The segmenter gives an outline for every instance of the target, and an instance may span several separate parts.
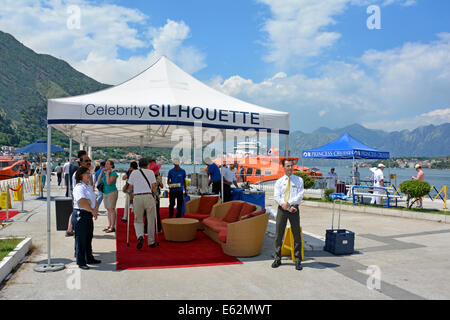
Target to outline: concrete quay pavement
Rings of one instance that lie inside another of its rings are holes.
[[[25,205],[27,212],[17,215],[13,222],[0,230],[0,236],[28,236],[32,238],[34,248],[32,253],[8,281],[0,286],[0,300],[19,299],[59,300],[74,299],[110,299],[203,300],[210,299],[231,300],[248,299],[255,300],[338,299],[449,299],[450,259],[450,226],[441,222],[342,211],[340,226],[355,232],[355,254],[347,256],[335,256],[322,250],[325,230],[331,228],[331,209],[301,206],[301,223],[304,231],[305,249],[304,269],[296,272],[293,262],[286,258],[278,269],[272,269],[273,238],[274,222],[270,221],[261,256],[240,259],[243,265],[230,265],[199,267],[134,270],[115,270],[115,233],[106,234],[101,231],[107,225],[107,218],[103,213],[95,223],[93,246],[94,254],[103,263],[92,266],[90,270],[79,270],[73,256],[73,237],[66,237],[63,231],[56,231],[54,203],[52,201],[51,234],[51,252],[52,262],[63,262],[66,266],[66,270],[50,273],[38,273],[33,270],[35,264],[47,262],[47,225],[46,200],[40,200],[27,195]],[[52,196],[64,195],[64,189],[52,186]],[[118,206],[124,206],[124,195],[120,192]],[[167,199],[163,199],[162,206],[167,206]],[[265,201],[270,208],[270,199]],[[16,209],[20,203],[14,203]]]

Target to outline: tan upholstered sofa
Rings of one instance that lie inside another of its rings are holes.
[[[223,250],[227,255],[241,257],[247,257],[259,255],[262,249],[269,217],[269,213],[257,206],[246,202],[237,200],[215,205],[213,207],[210,217],[203,219],[204,231],[209,237],[221,245]]]

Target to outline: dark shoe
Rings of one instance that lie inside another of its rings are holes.
[[[127,219],[125,218],[120,218],[121,221],[126,223],[127,221]]]
[[[153,244],[149,244],[150,249],[151,248],[154,248],[156,246],[154,242]]]
[[[88,260],[87,263],[88,264],[100,264],[101,262],[101,260],[93,259],[92,260]]]
[[[272,268],[278,268],[281,264],[281,260],[275,260],[272,264]]]
[[[301,266],[301,262],[300,261],[296,261],[295,265],[295,269],[300,271],[301,270],[304,268]]]
[[[72,231],[66,231],[66,232],[65,236],[68,237],[75,235],[74,234],[74,232]]]
[[[79,265],[79,268],[85,270],[89,270],[90,268],[86,265]]]
[[[137,249],[141,249],[143,245],[144,240],[144,236],[143,238],[142,236],[138,238]]]

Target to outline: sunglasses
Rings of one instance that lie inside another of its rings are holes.
[[[85,163],[91,162],[91,160],[83,160],[83,162],[87,162]]]

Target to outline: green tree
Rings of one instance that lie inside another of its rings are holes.
[[[400,191],[405,194],[407,195],[407,204],[408,208],[411,208],[415,202],[419,200],[430,192],[430,185],[428,182],[416,180],[407,180],[409,181],[405,181],[400,184]],[[409,203],[411,199],[415,199],[413,200],[410,205]]]
[[[309,189],[313,187],[315,183],[315,180],[313,179],[307,174],[303,172],[295,172],[294,174],[302,178],[304,183],[304,189]]]
[[[331,194],[335,192],[335,189],[333,188],[326,188],[324,191],[324,199],[331,202],[332,201],[333,201],[331,197]]]

